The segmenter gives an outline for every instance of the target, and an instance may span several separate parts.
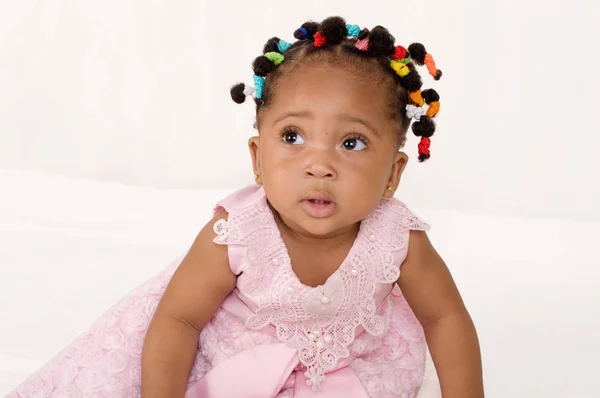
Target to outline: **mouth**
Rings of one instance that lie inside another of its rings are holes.
[[[334,202],[332,197],[326,192],[322,191],[314,191],[316,192],[312,192],[305,196],[303,200],[318,203],[320,204],[325,203],[330,203]]]
[[[308,195],[302,200],[302,204],[305,212],[310,216],[316,218],[325,218],[330,216],[335,212],[336,204],[331,196],[325,192],[313,192]]]
[[[321,205],[328,205],[334,202],[330,201],[324,200],[308,199],[307,201],[314,204]]]

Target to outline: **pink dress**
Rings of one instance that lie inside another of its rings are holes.
[[[216,243],[228,245],[231,269],[238,276],[237,285],[200,335],[196,359],[190,375],[186,398],[343,397],[415,397],[422,383],[425,363],[425,344],[423,331],[395,282],[399,277],[401,265],[407,254],[410,229],[425,230],[429,227],[412,214],[405,205],[395,199],[383,199],[376,209],[363,221],[356,239],[345,260],[323,285],[313,288],[302,284],[292,270],[291,261],[261,186],[250,186],[236,192],[219,203],[215,212],[226,209],[230,217],[215,223]],[[15,388],[6,398],[60,397],[127,398],[141,396],[141,351],[147,327],[166,286],[181,260],[177,260],[161,273],[129,294],[102,316],[83,334],[41,369]]]

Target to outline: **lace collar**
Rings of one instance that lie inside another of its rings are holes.
[[[340,359],[348,358],[350,354],[348,347],[354,340],[359,326],[374,337],[382,337],[386,329],[386,322],[383,316],[378,314],[375,293],[378,286],[387,285],[390,291],[400,274],[400,261],[395,257],[400,252],[406,253],[408,242],[408,229],[428,230],[429,226],[421,221],[403,204],[395,199],[383,199],[374,211],[362,222],[356,238],[347,256],[338,268],[323,285],[312,287],[302,284],[294,272],[288,252],[264,193],[258,201],[240,210],[230,212],[228,220],[219,220],[214,227],[216,234],[215,243],[241,245],[246,248],[245,265],[238,281],[238,288],[242,295],[255,301],[259,309],[246,320],[246,326],[257,331],[271,325],[275,327],[278,339],[297,349],[300,361],[306,368],[307,383],[314,389],[319,389],[327,372],[335,369]]]

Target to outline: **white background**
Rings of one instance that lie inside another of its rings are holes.
[[[190,243],[218,197],[253,180],[245,142],[253,133],[253,105],[238,106],[229,99],[229,86],[239,81],[251,82],[251,61],[259,54],[265,41],[275,35],[292,42],[292,33],[303,21],[341,14],[348,22],[370,27],[379,24],[388,27],[402,46],[418,40],[424,43],[445,75],[439,83],[423,73],[426,85],[436,88],[443,98],[430,162],[409,165],[399,196],[433,223],[432,239],[447,261],[477,326],[482,346],[488,397],[597,397],[600,262],[596,247],[600,229],[600,127],[598,123],[600,4],[597,0],[480,2],[473,0],[302,2],[263,1],[125,0],[0,0],[0,319],[0,395],[40,366],[125,293],[160,270]],[[416,138],[409,136],[406,152],[416,159]]]
[[[252,180],[245,140],[253,134],[253,105],[238,106],[229,99],[229,86],[239,81],[251,82],[251,61],[259,54],[265,41],[275,35],[292,42],[294,29],[307,19],[319,20],[330,15],[343,15],[348,22],[370,27],[380,24],[389,28],[400,44],[423,41],[445,76],[436,83],[423,71],[426,86],[438,89],[443,101],[429,164],[412,163],[399,196],[411,204],[461,210],[532,217],[600,220],[600,131],[596,117],[600,88],[598,47],[600,2],[594,0],[481,2],[473,0],[368,2],[361,1],[325,2],[154,0],[59,1],[2,0],[0,11],[0,167],[51,171],[71,175],[162,187],[235,188]],[[405,150],[416,159],[416,140],[412,136]]]

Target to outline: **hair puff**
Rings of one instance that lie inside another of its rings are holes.
[[[415,136],[429,138],[434,135],[435,129],[435,124],[433,120],[427,116],[422,115],[419,121],[415,121],[412,125],[412,130]]]
[[[402,87],[406,89],[408,92],[412,92],[420,90],[423,84],[421,77],[415,69],[413,64],[410,63],[406,65],[411,71],[405,76],[399,78],[400,83]]]
[[[317,32],[319,30],[320,24],[315,22],[306,22],[300,26],[302,27],[294,32],[294,37],[299,40],[311,39],[312,40],[314,36]]]
[[[244,83],[240,83],[233,86],[230,91],[231,97],[235,103],[240,104],[244,103],[246,98],[246,96],[244,92],[245,88],[245,84]]]
[[[369,33],[370,33],[369,29],[365,28],[359,32],[359,33],[357,37],[358,40],[363,40],[369,37]]]
[[[272,61],[267,58],[267,57],[263,55],[256,58],[253,62],[252,67],[255,75],[265,77],[275,69],[275,66]]]
[[[408,50],[411,57],[413,61],[419,65],[423,65],[425,61],[425,57],[427,53],[425,47],[420,43],[414,43],[410,45],[409,44]]]
[[[341,43],[347,36],[347,32],[346,23],[344,19],[340,17],[331,17],[324,20],[321,24],[320,30],[327,40],[327,43],[335,45]]]
[[[267,41],[263,48],[263,54],[265,54],[271,52],[280,52],[279,49],[278,44],[280,40],[278,37],[273,37]]]
[[[438,93],[433,89],[424,89],[421,94],[423,98],[428,104],[434,102],[439,101],[440,97]]]
[[[380,26],[377,26],[370,31],[369,38],[369,48],[368,50],[371,55],[376,57],[385,56],[393,56],[395,53],[394,41],[395,41],[394,37],[384,28]]]

